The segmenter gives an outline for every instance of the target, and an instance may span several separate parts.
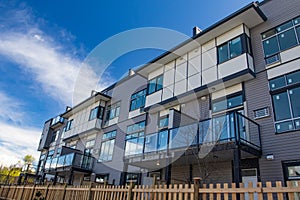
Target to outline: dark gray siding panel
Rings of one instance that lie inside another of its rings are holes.
[[[266,22],[250,30],[251,34],[251,38],[257,76],[256,78],[244,84],[248,111],[247,109],[248,115],[251,119],[254,119],[254,110],[265,107],[269,107],[271,116],[256,120],[255,121],[261,125],[261,135],[263,155],[259,161],[260,165],[261,181],[268,181],[283,180],[283,171],[281,162],[287,160],[294,160],[300,158],[300,153],[298,150],[300,143],[300,132],[298,131],[282,134],[275,134],[274,124],[274,120],[271,97],[269,91],[267,75],[262,46],[261,33],[275,27],[280,24],[300,15],[300,0],[271,0],[262,5],[261,8],[268,18]],[[266,160],[266,154],[274,154],[275,159],[270,161]]]

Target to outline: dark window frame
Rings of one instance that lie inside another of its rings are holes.
[[[300,35],[298,34],[298,30],[300,27],[300,22],[297,22],[297,23],[294,21],[298,20],[300,21],[300,16],[298,16],[290,20],[284,22],[275,27],[272,28],[262,33],[261,32],[262,46],[264,53],[264,57],[267,65],[273,64],[274,63],[278,61],[280,61],[280,53],[287,50],[300,45]],[[281,48],[279,40],[279,35],[291,30],[293,30],[294,34],[295,32],[296,43],[295,45],[291,45],[290,47],[282,49]],[[268,55],[265,54],[264,42],[268,40],[273,38],[274,36],[276,43],[277,43],[278,51]],[[291,26],[287,27],[284,27],[284,29],[277,30],[281,27],[289,23],[291,23]],[[270,59],[275,58],[276,56],[276,59],[272,61],[272,60],[269,62]]]
[[[68,120],[65,127],[65,132],[71,130],[72,128],[72,126],[74,119],[70,119],[72,120]]]
[[[239,56],[245,53],[248,53],[249,55],[253,55],[252,54],[251,40],[246,33],[244,33],[240,35],[225,42],[217,46],[217,64],[221,64],[226,62]],[[232,42],[240,37],[240,45],[241,51],[237,54],[233,56],[231,54],[231,48]],[[227,58],[223,60],[220,60],[221,56],[220,58],[219,48],[221,48],[222,47],[226,45],[227,51]]]
[[[146,98],[147,92],[147,88],[144,89],[139,91],[131,95],[130,103],[129,108],[129,110],[130,112],[144,107],[145,105]],[[141,99],[142,98],[143,98],[142,103],[140,106],[141,107],[134,107],[134,109],[132,109],[132,105],[134,101],[137,101]],[[137,96],[133,98],[134,95],[138,95],[140,92],[144,92],[144,94],[139,96]]]
[[[108,162],[113,160],[114,149],[116,140],[117,130],[115,130],[107,132],[102,135],[102,139],[101,143],[99,156],[98,161],[99,162]],[[102,155],[101,157],[103,151],[102,150],[104,143],[111,142],[113,139],[114,141],[113,147],[111,155],[111,159],[104,160],[103,157],[101,160]],[[106,135],[108,135],[111,134],[111,136],[107,137],[103,137]],[[115,134],[112,134],[113,133]]]
[[[297,83],[297,81],[289,83],[288,78],[288,77],[292,75],[300,72],[300,70],[299,70],[288,73],[269,80],[269,88],[272,101],[273,114],[274,124],[275,134],[282,134],[295,131],[300,130],[300,125],[298,125],[300,120],[300,117],[294,115],[294,111],[293,107],[294,101],[292,101],[290,90],[299,89],[300,87],[300,79]],[[277,116],[275,111],[276,109],[276,105],[273,98],[274,96],[280,94],[284,94],[282,93],[286,93],[288,101],[288,108],[290,113],[290,117],[285,119],[277,120],[276,121],[276,116]],[[272,89],[270,85],[271,81],[282,79],[280,78],[284,78],[285,85],[283,85],[274,89]],[[281,125],[288,126],[288,129],[284,129],[283,131],[279,131],[278,127],[276,126]]]
[[[163,74],[162,74],[158,76],[157,76],[154,78],[148,81],[147,90],[147,95],[153,94],[154,93],[163,89]],[[150,82],[152,81],[155,80],[155,84],[154,88],[155,87],[153,91],[149,91],[150,89]],[[160,84],[158,84],[158,80],[161,78],[162,79],[162,83]]]

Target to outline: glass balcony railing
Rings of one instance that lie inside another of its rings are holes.
[[[225,143],[243,144],[260,151],[261,149],[260,128],[258,124],[252,120],[238,112],[234,112],[217,116],[210,119],[204,120],[197,123],[162,131],[131,139],[126,141],[125,157],[154,152],[188,148],[191,146],[200,145],[215,145]]]
[[[52,126],[56,126],[60,124],[63,124],[65,119],[62,117],[60,116],[56,116],[58,117],[53,118],[50,125],[50,126],[54,127]]]
[[[95,158],[91,157],[93,156],[76,153],[72,153],[64,155],[55,158],[47,159],[45,166],[45,169],[48,170],[54,170],[59,168],[70,167],[75,167],[81,169],[88,170],[92,170]]]

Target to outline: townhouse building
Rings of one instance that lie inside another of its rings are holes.
[[[68,107],[62,114],[45,122],[43,131],[38,149],[41,153],[38,172],[40,182],[50,178],[56,182],[64,182],[75,185],[88,181],[118,185],[125,184],[132,179],[138,184],[150,184],[153,176],[164,183],[190,183],[194,177],[201,177],[204,182],[234,182],[292,180],[300,180],[300,153],[298,149],[300,141],[300,0],[267,0],[249,4],[202,31],[195,33],[192,38],[182,43],[143,66],[129,73],[128,76],[100,92],[93,91],[90,97],[72,108]]]

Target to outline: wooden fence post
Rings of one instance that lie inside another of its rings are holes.
[[[49,189],[50,184],[47,184],[46,190],[45,193],[45,199],[47,199],[47,197]]]
[[[199,177],[195,177],[194,180],[194,200],[199,200],[199,187],[200,181],[203,180]]]
[[[25,191],[25,186],[24,184],[21,192],[21,195],[19,200],[22,200],[23,199],[24,189]]]
[[[10,183],[8,186],[8,189],[5,196],[5,199],[7,199],[9,193],[10,187]]]
[[[127,200],[131,200],[133,196],[132,196],[133,182],[134,181],[130,181],[130,184],[128,189],[128,193]]]
[[[32,189],[32,193],[30,199],[33,199],[36,186],[36,185],[35,183]]]
[[[93,184],[94,183],[90,182],[88,193],[88,197],[87,200],[91,200],[92,198],[92,190]]]
[[[67,184],[65,184],[64,187],[63,193],[62,200],[64,200],[66,195]]]

